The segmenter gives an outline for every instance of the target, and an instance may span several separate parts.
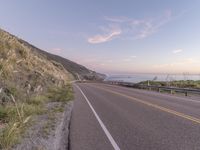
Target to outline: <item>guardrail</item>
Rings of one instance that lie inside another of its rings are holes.
[[[177,93],[184,93],[186,97],[187,96],[189,95],[187,94],[196,94],[200,95],[200,89],[184,88],[171,87],[161,86],[145,85],[138,84],[134,83],[117,81],[106,81],[106,83],[111,84],[124,86],[136,88],[141,89],[145,89],[152,90],[160,92],[164,91],[168,91],[172,94]]]

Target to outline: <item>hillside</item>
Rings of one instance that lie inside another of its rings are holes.
[[[68,105],[68,101],[72,99],[73,95],[72,88],[69,82],[75,79],[100,80],[104,79],[105,75],[97,73],[88,69],[85,67],[62,57],[51,54],[39,49],[25,41],[1,29],[0,30],[0,149],[8,149],[13,148],[14,145],[19,142],[21,138],[28,126],[32,127],[34,130],[29,134],[34,137],[40,137],[40,140],[53,139],[56,138],[45,138],[49,136],[49,131],[53,137],[54,133],[50,130],[55,130],[56,124],[59,125],[59,118],[61,118],[64,109]],[[21,149],[25,146],[30,145],[32,140],[28,139],[25,144],[19,145],[17,149]],[[50,148],[54,141],[50,141],[48,146],[41,145],[43,147]],[[37,149],[38,141],[35,141],[36,145],[32,145],[33,149]],[[36,123],[34,127],[34,122],[41,122],[38,127]]]
[[[45,55],[38,51],[34,50],[34,48],[26,43],[22,43],[20,39],[0,29],[0,149],[10,149],[14,144],[18,143],[28,127],[34,126],[37,122],[41,122],[39,127],[37,126],[37,130],[32,130],[37,138],[40,134],[48,136],[47,131],[54,130],[56,126],[55,124],[57,119],[62,117],[58,115],[62,116],[62,113],[69,100],[71,100],[73,95],[71,86],[69,85],[70,81],[74,79],[73,75],[60,63],[48,58]],[[38,117],[42,115],[44,117]]]
[[[29,46],[26,45],[21,43],[19,39],[12,35],[2,30],[0,30],[0,78],[1,78],[0,82],[0,86],[6,85],[8,84],[14,86],[15,86],[19,89],[23,89],[28,86],[30,88],[30,92],[36,91],[43,88],[47,86],[56,85],[60,86],[60,85],[64,84],[68,81],[70,81],[73,77],[61,64],[52,60],[47,59],[45,56],[37,52],[32,50]]]
[[[21,39],[19,39],[19,42],[24,45],[28,47],[33,51],[37,52],[41,54],[43,54],[43,56],[50,60],[54,60],[54,61],[58,62],[63,65],[65,69],[69,71],[74,77],[74,78],[78,79],[78,77],[82,79],[91,80],[101,80],[105,79],[106,76],[103,74],[97,73],[83,66],[72,61],[57,55],[51,54],[36,47]]]

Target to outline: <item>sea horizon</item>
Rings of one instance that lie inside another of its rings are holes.
[[[152,81],[172,81],[189,80],[196,80],[194,81],[200,80],[200,74],[191,74],[187,73],[177,74],[172,74],[156,73],[135,73],[131,74],[112,74],[108,75],[105,81],[116,81],[129,82],[136,83],[149,80]]]

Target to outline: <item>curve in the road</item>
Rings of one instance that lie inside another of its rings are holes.
[[[191,117],[193,116],[188,115],[172,110],[158,105],[145,101],[142,100],[134,97],[130,96],[117,92],[116,92],[112,90],[107,89],[95,86],[95,88],[96,88],[109,92],[113,94],[115,94],[119,96],[125,97],[138,102],[149,106],[160,110],[174,115],[178,116],[191,121],[196,123],[200,124],[200,119],[199,119],[195,117]],[[93,84],[92,86],[94,86]]]

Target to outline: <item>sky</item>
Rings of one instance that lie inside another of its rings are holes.
[[[95,71],[108,74],[121,74],[144,73],[174,73],[178,74],[183,73],[200,74],[200,1],[198,0],[97,0],[7,0],[0,0],[0,28],[1,28],[27,41],[41,49],[61,56],[83,65]]]

